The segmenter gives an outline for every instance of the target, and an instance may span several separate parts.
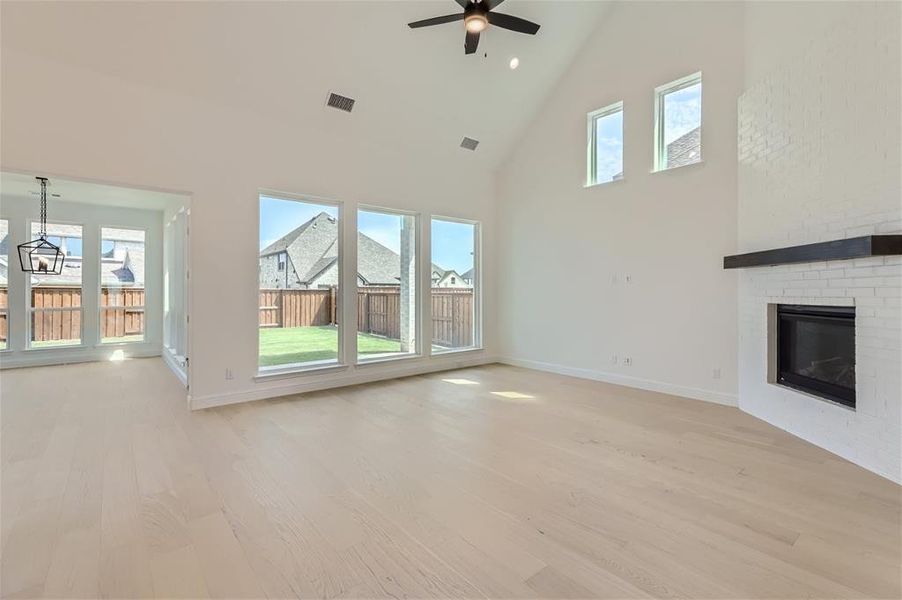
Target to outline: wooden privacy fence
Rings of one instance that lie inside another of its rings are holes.
[[[103,338],[120,337],[144,333],[144,318],[145,290],[141,288],[102,288],[100,297],[101,305],[101,332]]]
[[[297,289],[267,289],[259,291],[259,324],[261,328],[318,326],[337,324],[336,301],[336,290],[332,288],[303,290]],[[432,334],[433,344],[450,347],[465,347],[473,344],[473,290],[468,288],[432,288],[431,300],[432,310]],[[399,287],[360,287],[357,296],[358,316],[357,331],[382,336],[391,339],[400,339],[401,310],[400,291]]]
[[[80,339],[81,335],[82,319],[82,292],[80,288],[66,287],[37,287],[32,289],[32,305],[35,309],[32,319],[32,340],[36,342]],[[102,288],[100,297],[102,310],[100,315],[101,337],[106,338],[144,333],[144,300],[145,294],[143,288],[112,289]],[[6,343],[8,335],[8,289],[1,288],[0,295],[0,340]]]

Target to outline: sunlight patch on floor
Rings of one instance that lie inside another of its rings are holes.
[[[536,400],[535,396],[514,391],[497,391],[495,392],[491,392],[491,394],[510,400]]]
[[[475,381],[467,379],[461,378],[448,378],[441,380],[447,383],[451,383],[457,385],[479,385],[479,383]]]

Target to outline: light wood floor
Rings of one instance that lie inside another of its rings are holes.
[[[731,408],[504,366],[482,367],[188,414],[177,383],[158,359],[6,371],[2,375],[2,589],[3,597],[345,597],[590,598],[678,597],[721,598],[900,597],[900,487]]]

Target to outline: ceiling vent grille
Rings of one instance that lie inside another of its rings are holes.
[[[479,141],[468,137],[464,137],[460,145],[460,147],[468,150],[475,151],[479,143]]]
[[[331,92],[327,102],[327,106],[350,113],[354,107],[355,101],[354,99]]]

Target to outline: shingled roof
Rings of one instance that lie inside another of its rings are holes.
[[[269,245],[260,252],[261,257],[286,252],[301,284],[308,284],[333,264],[338,259],[338,224],[336,219],[324,212],[316,216]],[[400,281],[400,258],[397,253],[362,233],[358,232],[358,276],[366,285],[398,285]]]
[[[101,257],[100,277],[102,285],[107,286],[143,287],[144,283],[145,259],[144,252],[133,248],[123,250]],[[82,286],[82,257],[68,256],[64,260],[62,274],[35,275],[32,283],[32,287],[65,286]],[[10,246],[7,225],[4,221],[0,226],[0,285],[8,285],[8,272],[11,260],[13,268],[19,268],[17,248]],[[48,235],[75,238],[81,238],[81,226],[48,224]],[[119,241],[144,242],[143,232],[125,229],[108,229],[108,235]]]

